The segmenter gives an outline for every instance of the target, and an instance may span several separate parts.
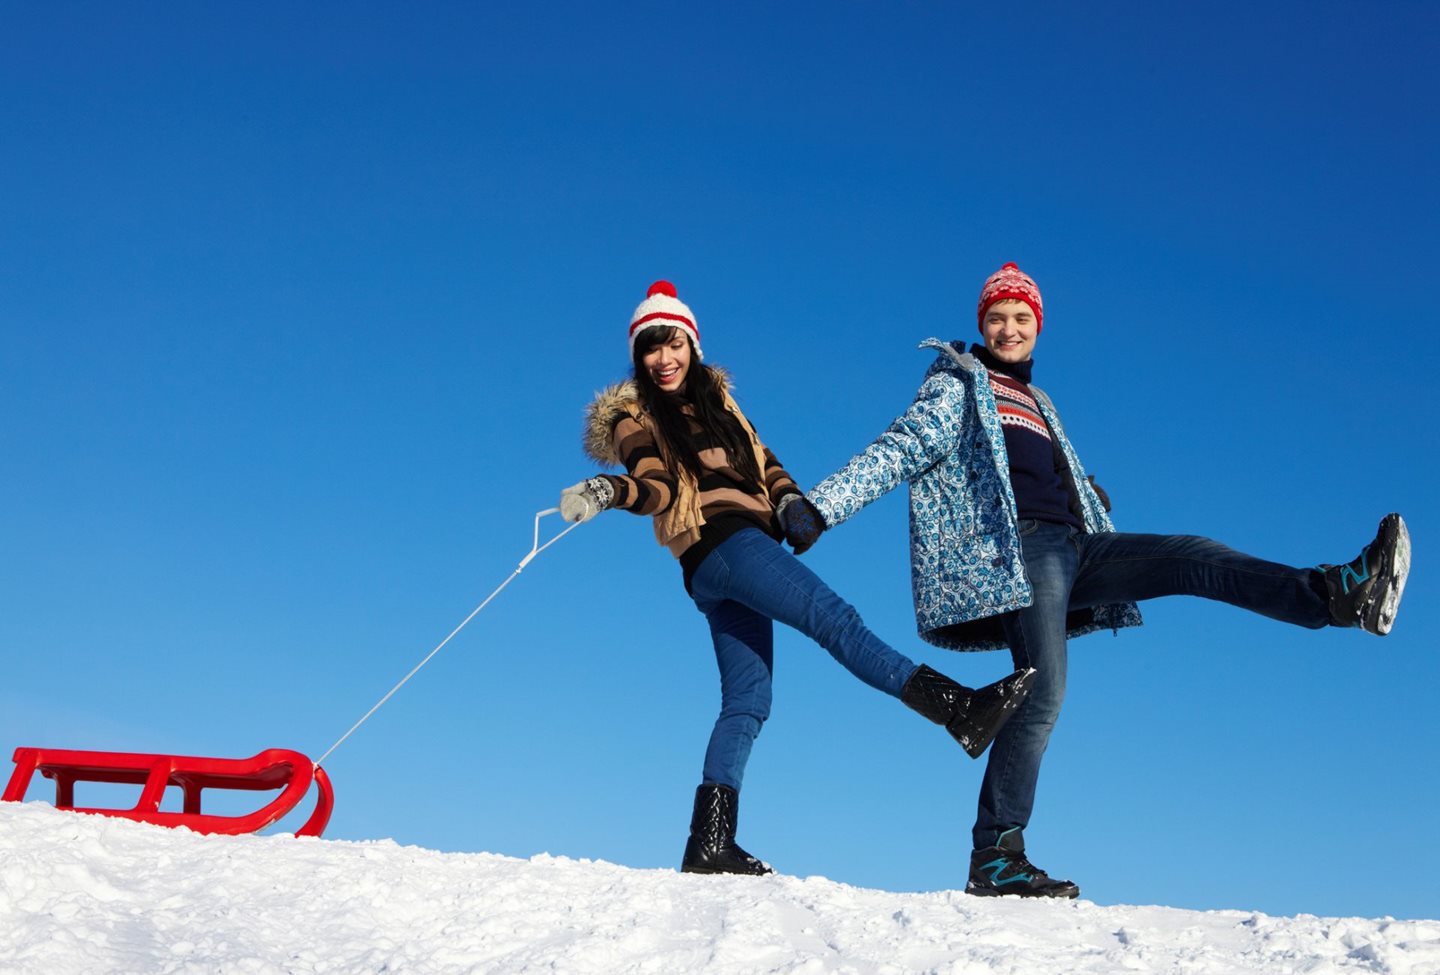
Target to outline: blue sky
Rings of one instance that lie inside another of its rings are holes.
[[[1069,698],[1050,751],[1028,840],[1035,860],[1100,902],[1338,914],[1438,917],[1434,703],[1440,623],[1427,555],[1435,533],[1435,226],[1439,15],[1429,3],[1322,3],[1262,6],[734,4],[701,6],[552,4],[497,11],[466,5],[0,5],[0,389],[0,551],[0,743],[239,756],[277,745],[319,755],[510,572],[529,547],[532,515],[593,469],[579,451],[580,415],[594,390],[625,375],[627,317],[654,278],[674,280],[761,434],[805,486],[838,468],[904,408],[929,361],[914,345],[928,336],[971,339],[979,283],[1011,259],[1038,278],[1047,306],[1034,379],[1055,398],[1084,462],[1111,494],[1122,530],[1204,533],[1261,556],[1303,565],[1351,558],[1390,509],[1408,518],[1418,561],[1393,635],[1302,631],[1194,599],[1148,603],[1144,629],[1074,642]],[[582,527],[546,553],[327,763],[339,795],[329,835],[528,856],[540,852],[674,868],[718,695],[707,629],[645,522],[616,512]],[[853,679],[806,639],[778,634],[776,706],[747,771],[740,841],[785,872],[900,890],[961,887],[980,772],[939,730]],[[805,559],[900,650],[973,684],[1009,670],[1002,654],[956,656],[920,644],[911,612],[902,491],[825,537]]]

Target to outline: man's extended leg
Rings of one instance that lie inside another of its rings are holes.
[[[1298,568],[1259,559],[1200,536],[1121,533],[1079,535],[1080,562],[1070,600],[1071,609],[1171,595],[1191,595],[1217,600],[1281,621],[1319,629],[1332,622],[1321,573],[1311,568]]]

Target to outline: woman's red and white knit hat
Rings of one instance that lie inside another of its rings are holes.
[[[1028,304],[1035,314],[1038,334],[1043,326],[1043,306],[1039,289],[1034,280],[1019,269],[1015,263],[1007,262],[986,280],[980,295],[977,316],[982,333],[986,311],[991,305],[999,301],[1010,299],[1021,300]]]
[[[630,322],[629,341],[632,359],[636,340],[639,334],[649,327],[667,325],[677,327],[687,333],[694,347],[697,358],[703,359],[698,329],[694,316],[689,307],[679,300],[675,286],[669,282],[661,280],[655,282],[649,287],[646,298],[636,309]]]

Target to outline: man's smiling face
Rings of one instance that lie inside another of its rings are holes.
[[[999,361],[1009,363],[1021,363],[1029,360],[1032,356],[1038,333],[1038,325],[1035,314],[1028,303],[1017,299],[1005,299],[994,303],[986,310],[982,330],[983,337],[987,350]]]

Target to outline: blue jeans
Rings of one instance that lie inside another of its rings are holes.
[[[1063,703],[1067,671],[1066,620],[1067,611],[1169,595],[1192,595],[1218,600],[1281,621],[1316,629],[1329,624],[1328,605],[1312,585],[1314,571],[1260,560],[1199,536],[1111,533],[1083,534],[1068,526],[1025,519],[1020,524],[1022,556],[1034,595],[1032,605],[1001,617],[1016,668],[1035,667],[1038,672],[1027,699],[1005,725],[991,747],[972,835],[976,850],[995,845],[1001,832],[1029,824],[1042,758]]]
[[[721,684],[721,710],[711,735],[703,766],[703,782],[726,785],[739,790],[752,745],[771,709],[773,665],[773,620],[793,627],[823,646],[838,662],[865,683],[896,697],[918,665],[889,647],[864,625],[857,611],[782,546],[760,530],[746,528],[726,539],[704,559],[690,580],[693,599],[710,624]]]

